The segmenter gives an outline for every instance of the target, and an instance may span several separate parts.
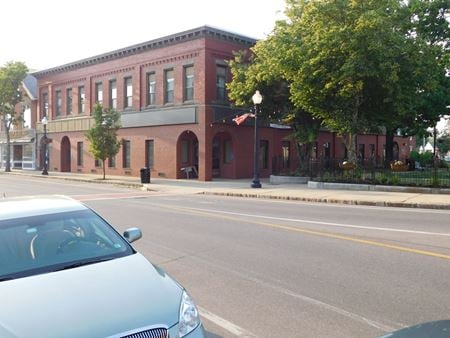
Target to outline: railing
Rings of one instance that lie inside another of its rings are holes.
[[[342,165],[343,161],[335,160],[312,160],[309,167],[310,177],[315,181],[345,183],[370,184],[387,185],[417,186],[430,187],[450,187],[450,166],[444,162],[437,163],[435,167],[416,169],[414,165],[395,167],[392,169],[384,169],[376,165],[377,161],[365,161],[355,165],[350,164]]]

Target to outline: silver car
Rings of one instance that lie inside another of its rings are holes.
[[[46,196],[0,200],[0,325],[0,338],[23,337],[77,337],[130,337],[186,337],[191,338],[204,337],[203,329],[196,306],[183,288],[163,271],[149,262],[128,244],[141,237],[141,231],[137,228],[127,229],[122,237],[103,219],[85,205],[66,197]]]

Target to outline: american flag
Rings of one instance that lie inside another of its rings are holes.
[[[237,117],[232,120],[233,121],[238,125],[242,124],[248,117],[255,117],[255,115],[251,113],[246,113],[240,116],[235,116]]]

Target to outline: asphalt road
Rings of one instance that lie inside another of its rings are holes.
[[[450,211],[349,206],[192,195],[166,195],[153,192],[145,192],[100,184],[80,183],[5,175],[0,175],[0,193],[9,196],[49,193],[66,194],[83,201],[101,214],[121,231],[128,227],[140,226],[145,236],[134,246],[148,258],[165,269],[188,289],[199,306],[209,337],[376,337],[388,331],[427,321],[450,318]]]

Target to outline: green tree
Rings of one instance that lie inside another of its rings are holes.
[[[414,50],[414,42],[398,28],[401,10],[404,6],[401,1],[393,0],[325,0],[323,1],[304,1],[300,17],[290,17],[292,35],[297,36],[297,43],[289,45],[286,52],[295,55],[296,63],[290,74],[292,82],[292,98],[295,103],[312,112],[314,116],[321,118],[328,128],[345,136],[350,160],[354,161],[356,157],[356,134],[374,131],[379,132],[397,115],[407,114],[411,108],[411,99],[414,95],[416,81],[410,81],[415,72],[414,67],[420,57],[419,52]],[[290,0],[287,5],[296,10],[287,11],[294,14],[298,13],[299,1]]]
[[[386,124],[387,134],[386,146],[388,159],[392,157],[393,134],[395,130],[401,130],[403,134],[408,135],[428,136],[427,130],[435,125],[442,115],[449,114],[446,108],[450,103],[450,78],[447,73],[450,66],[450,4],[449,0],[410,0],[400,13],[403,25],[397,26],[413,44],[411,52],[407,55],[413,56],[407,76],[400,76],[402,90],[409,89],[409,97],[404,97],[404,102],[409,102],[409,111],[405,111],[401,114],[394,114]]]
[[[268,85],[266,96],[271,94],[274,83],[284,81],[288,90],[287,97],[292,110],[284,110],[292,117],[307,112],[329,129],[345,137],[350,161],[356,161],[356,135],[367,132],[386,132],[387,159],[392,158],[394,134],[400,129],[405,134],[412,135],[434,124],[449,102],[449,77],[444,76],[448,66],[448,0],[413,0],[409,2],[401,0],[286,0],[286,20],[277,22],[275,29],[266,40],[259,41],[252,50],[254,54],[251,65],[247,66],[241,62],[231,63],[234,78],[229,87],[231,97],[238,104],[244,104],[256,87],[264,94],[264,85]],[[434,22],[439,29],[430,28],[430,15],[435,18]]]
[[[17,125],[23,118],[21,115],[16,113],[16,105],[22,101],[22,92],[20,88],[21,83],[26,76],[28,69],[24,63],[20,62],[8,62],[5,66],[0,68],[0,120],[6,135],[6,155],[5,172],[11,172],[10,161],[11,156],[10,149],[10,129],[12,125]]]
[[[105,164],[106,159],[116,156],[119,150],[121,142],[117,139],[117,132],[120,127],[120,116],[118,112],[112,109],[104,108],[99,104],[97,103],[94,108],[93,116],[94,118],[94,124],[85,134],[90,143],[89,148],[90,153],[94,156],[94,158],[102,161],[103,173],[103,180],[106,176],[105,173],[106,169]]]
[[[236,53],[235,58],[229,62],[233,78],[232,82],[227,85],[230,98],[239,106],[251,106],[251,98],[255,90],[259,90],[264,98],[261,118],[267,122],[275,122],[291,126],[293,130],[291,138],[295,143],[298,157],[299,171],[303,173],[307,172],[313,143],[316,139],[321,123],[309,113],[300,107],[293,105],[290,99],[290,85],[284,75],[280,60],[283,56],[280,48],[282,44],[281,40],[286,38],[282,32],[283,24],[276,28],[280,34],[273,34],[266,40],[259,41],[252,49],[250,56],[242,52]]]
[[[419,36],[426,39],[431,45],[440,47],[447,62],[449,61],[450,41],[450,2],[447,0],[409,0],[409,5],[408,5],[410,20],[410,24],[408,27],[410,31]]]

